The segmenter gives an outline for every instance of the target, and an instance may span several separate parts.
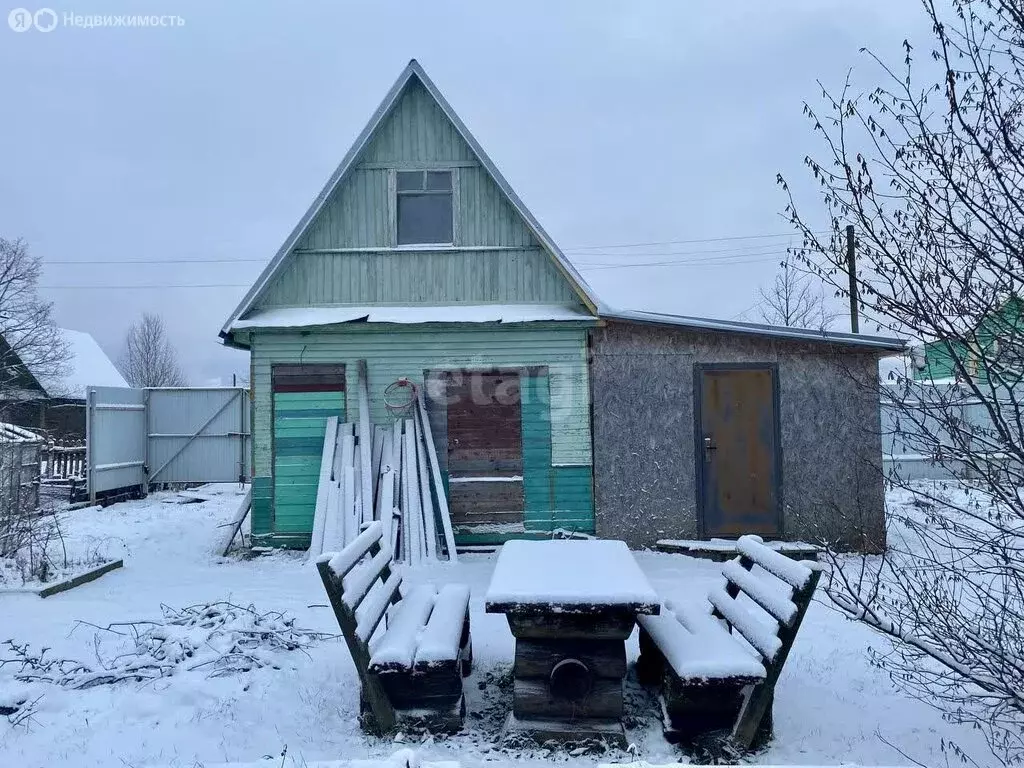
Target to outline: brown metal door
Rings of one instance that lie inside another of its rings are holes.
[[[522,523],[524,510],[520,381],[518,372],[488,371],[447,372],[447,462],[449,477],[449,500],[452,520],[455,525],[469,526]]]
[[[697,446],[700,483],[700,504],[705,535],[732,537],[748,533],[776,536],[781,535],[779,492],[778,424],[776,407],[777,378],[775,366],[700,366],[697,371],[699,408]]]

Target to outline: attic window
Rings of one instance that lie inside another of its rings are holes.
[[[453,244],[453,210],[452,171],[424,171],[398,171],[396,181],[397,245]]]

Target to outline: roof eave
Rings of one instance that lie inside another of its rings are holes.
[[[625,310],[608,310],[601,313],[601,318],[630,322],[713,332],[742,334],[815,343],[823,343],[851,347],[869,348],[889,352],[904,352],[907,348],[906,340],[895,338],[794,328],[728,321]]]

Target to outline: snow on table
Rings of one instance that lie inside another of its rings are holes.
[[[657,614],[661,602],[624,542],[605,540],[566,540],[534,541],[514,540],[503,544],[486,597],[486,611],[492,613],[539,610],[570,613],[587,611],[596,607],[625,609],[635,613]]]

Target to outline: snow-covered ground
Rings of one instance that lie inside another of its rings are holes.
[[[276,651],[271,659],[276,665],[211,679],[204,670],[178,671],[166,678],[74,690],[36,683],[26,692],[40,698],[31,719],[15,727],[0,716],[0,766],[83,768],[87,766],[192,766],[276,757],[266,765],[277,766],[283,750],[306,761],[378,758],[392,754],[399,745],[364,736],[356,724],[358,678],[341,639],[316,642],[306,651]],[[94,625],[162,618],[161,605],[176,609],[221,601],[289,614],[297,627],[336,634],[337,629],[314,567],[299,553],[277,553],[253,559],[219,558],[213,551],[242,494],[235,485],[204,488],[217,494],[208,502],[184,505],[163,503],[171,494],[156,494],[145,500],[63,514],[62,528],[73,545],[124,558],[125,567],[89,584],[44,600],[24,593],[0,595],[0,639],[50,647],[49,653],[97,666]],[[988,754],[978,734],[943,721],[935,710],[898,692],[883,672],[869,665],[865,649],[885,642],[818,602],[811,607],[776,692],[774,740],[768,750],[751,758],[753,763],[897,765],[910,764],[886,740],[923,764],[946,765],[941,742],[955,740],[982,763]],[[490,761],[594,763],[641,759],[655,764],[686,760],[686,755],[663,741],[654,702],[632,683],[627,690],[627,725],[632,751],[598,756],[501,749],[494,742],[510,705],[513,640],[503,616],[484,614],[483,599],[496,561],[493,555],[469,555],[457,565],[436,565],[411,572],[409,579],[469,583],[475,667],[466,684],[469,714],[463,734],[416,746],[425,760],[458,760],[464,767]],[[659,594],[679,602],[698,599],[718,580],[718,565],[678,555],[637,553],[637,560]],[[0,670],[0,705],[12,689],[10,665]],[[12,657],[9,649],[0,647],[0,659]],[[636,656],[635,635],[628,648]]]

